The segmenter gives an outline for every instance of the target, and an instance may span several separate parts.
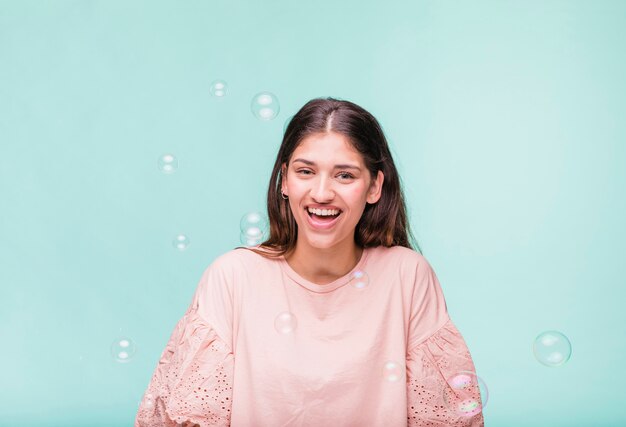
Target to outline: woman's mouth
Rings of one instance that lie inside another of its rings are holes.
[[[343,212],[339,210],[339,213],[335,215],[318,215],[307,210],[306,208],[306,212],[309,219],[308,221],[312,228],[320,230],[326,230],[332,228],[337,222],[339,218]]]

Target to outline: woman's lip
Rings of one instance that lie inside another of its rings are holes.
[[[314,229],[321,230],[326,230],[332,228],[338,221],[341,216],[342,212],[332,221],[330,222],[320,223],[315,221],[310,214],[309,215],[308,209],[305,209],[306,216],[310,226]]]
[[[305,207],[305,209],[306,211],[307,209],[307,213],[309,208],[313,209],[317,209],[324,210],[322,209],[331,210],[337,210],[340,212],[342,212],[342,210],[336,207],[328,207],[326,206],[322,207],[309,206]]]

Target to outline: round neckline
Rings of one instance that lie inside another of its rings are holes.
[[[358,262],[348,273],[325,285],[320,285],[306,279],[296,272],[288,263],[283,255],[279,258],[282,269],[292,280],[311,291],[319,293],[325,293],[333,291],[349,282],[350,280],[350,275],[357,270],[362,270],[367,260],[371,248],[363,248],[363,251]]]

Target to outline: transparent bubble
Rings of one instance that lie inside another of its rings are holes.
[[[187,236],[183,234],[176,235],[172,243],[175,248],[181,251],[183,251],[187,249],[190,244],[190,240]]]
[[[118,337],[111,345],[111,353],[113,357],[117,362],[124,363],[128,362],[132,359],[135,354],[136,350],[136,346],[133,340],[127,337]]]
[[[140,406],[144,409],[149,410],[153,409],[155,405],[155,398],[152,394],[148,393],[144,397],[142,401],[140,402]]]
[[[227,94],[228,88],[228,86],[226,82],[222,80],[218,79],[219,80],[215,80],[211,83],[210,90],[210,94],[215,97],[223,97]]]
[[[350,281],[353,287],[357,289],[362,289],[368,286],[369,284],[369,277],[365,271],[359,270],[357,270],[350,274]]]
[[[405,377],[403,365],[393,361],[389,361],[384,364],[383,370],[383,375],[384,379],[390,382],[395,382],[406,379]]]
[[[292,313],[288,312],[282,312],[277,315],[275,322],[275,329],[280,333],[285,334],[293,332],[297,326],[297,322],[296,318]]]
[[[266,216],[259,212],[249,212],[242,217],[240,221],[240,226],[241,232],[240,239],[243,244],[247,246],[255,246],[266,240],[268,233],[268,222]]]
[[[253,226],[249,228],[242,232],[245,236],[251,239],[259,239],[263,236],[263,232],[260,227]]]
[[[541,363],[550,367],[557,367],[563,365],[570,359],[572,350],[570,342],[566,336],[560,332],[551,330],[553,331],[546,331],[538,335],[533,344],[533,351],[536,359]]]
[[[260,92],[253,97],[251,104],[251,110],[255,117],[261,120],[265,120],[266,121],[274,119],[278,114],[280,110],[279,103],[277,97],[273,94],[269,92]]]
[[[162,155],[158,160],[158,167],[163,173],[170,174],[174,173],[178,168],[178,161],[176,157],[172,154],[167,153]]]
[[[266,216],[256,210],[255,212],[250,212],[241,217],[240,224],[240,228],[243,233],[250,229],[257,229],[262,231],[267,225],[267,221]],[[251,233],[255,233],[253,230]]]
[[[245,232],[241,232],[240,239],[241,243],[248,247],[254,247],[259,245],[265,240],[262,234],[257,234],[254,229],[249,229],[247,233]]]
[[[469,371],[459,371],[448,377],[442,393],[444,402],[449,409],[460,416],[470,417],[480,412],[486,406],[488,399],[488,390],[483,380],[473,372]]]

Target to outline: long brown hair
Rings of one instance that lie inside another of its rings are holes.
[[[256,247],[248,249],[268,258],[277,258],[295,249],[298,229],[288,201],[281,197],[281,166],[284,162],[288,166],[293,153],[303,139],[312,134],[335,132],[346,136],[356,150],[362,154],[365,164],[373,180],[377,176],[378,170],[382,170],[384,177],[381,197],[376,204],[367,204],[360,220],[355,229],[355,243],[363,248],[381,246],[402,246],[413,249],[412,242],[421,251],[410,230],[400,179],[382,129],[375,117],[361,107],[351,102],[328,97],[311,99],[291,119],[286,129],[276,159],[270,180],[267,196],[267,207],[270,230],[269,238]]]

